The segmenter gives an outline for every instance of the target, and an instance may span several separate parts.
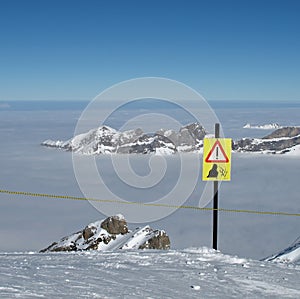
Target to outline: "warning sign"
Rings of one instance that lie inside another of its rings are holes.
[[[217,140],[214,144],[210,151],[205,159],[205,162],[210,163],[216,162],[219,163],[223,162],[224,163],[228,163],[229,161],[229,159],[219,140]]]
[[[231,176],[231,160],[232,140],[228,138],[205,138],[203,146],[203,168],[202,179],[205,181],[220,181],[224,180],[225,181],[229,181]]]

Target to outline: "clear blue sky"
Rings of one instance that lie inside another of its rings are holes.
[[[269,0],[171,1],[129,1],[83,1],[0,0],[0,101],[19,100],[90,100],[105,88],[121,81],[137,77],[148,76],[166,77],[184,82],[201,93],[209,100],[255,100],[300,101],[300,0]]]

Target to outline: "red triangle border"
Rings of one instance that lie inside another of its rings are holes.
[[[208,163],[227,163],[229,162],[229,158],[228,158],[226,153],[223,148],[223,147],[218,139],[214,144],[212,148],[205,159],[205,162]],[[217,145],[218,145],[221,151],[225,158],[225,160],[209,160],[210,157],[215,149]]]

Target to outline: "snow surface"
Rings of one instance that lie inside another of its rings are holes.
[[[289,152],[287,152],[283,155],[288,156],[295,157],[293,156],[299,157],[300,155],[300,145],[295,145],[297,146],[294,146],[290,148],[289,147]]]
[[[300,236],[292,245],[276,254],[274,254],[264,260],[268,261],[281,262],[286,263],[290,263],[300,261]]]
[[[92,251],[76,253],[53,253],[41,254],[32,252],[22,253],[0,253],[0,298],[173,298],[295,298],[299,298],[300,290],[299,280],[300,274],[300,266],[256,261],[223,254],[207,248],[194,248],[178,251],[154,251],[148,250],[138,251],[134,250],[111,252],[98,252]]]

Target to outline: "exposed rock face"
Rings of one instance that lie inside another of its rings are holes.
[[[128,233],[128,229],[126,221],[124,218],[121,218],[117,216],[111,216],[113,217],[109,217],[102,222],[101,224],[101,228],[105,229],[109,234],[120,234],[124,235],[124,234]]]
[[[180,131],[181,132],[184,130],[188,130],[190,137],[191,135],[195,142],[195,144],[200,141],[204,139],[204,138],[207,133],[205,129],[198,123],[192,123],[182,128]]]
[[[300,127],[284,127],[286,128],[281,128],[266,136],[261,139],[251,139],[245,138],[238,141],[234,142],[233,146],[233,150],[244,152],[263,152],[275,154],[280,153],[278,154],[283,154],[289,152],[295,146],[300,145]]]
[[[86,133],[78,135],[67,141],[58,141],[46,140],[41,144],[45,146],[58,148],[83,154],[110,154],[114,153],[127,154],[135,153],[142,154],[156,153],[157,154],[173,154],[177,152],[186,151],[188,152],[198,150],[202,147],[202,141],[206,133],[205,129],[198,123],[193,123],[183,127],[178,131],[161,129],[154,134],[146,134],[140,129],[132,130],[121,132],[107,126],[102,126],[96,129],[91,130]]]
[[[170,240],[167,234],[163,231],[157,231],[157,235],[153,237],[138,248],[141,249],[156,249],[165,250],[170,249]]]
[[[158,249],[165,250],[170,248],[170,241],[168,236],[164,231],[154,230],[148,226],[141,228],[137,228],[132,231],[128,230],[127,223],[122,215],[115,215],[117,216],[112,216],[102,221],[97,221],[86,226],[83,230],[66,237],[62,238],[59,242],[55,242],[46,248],[40,251],[41,252],[79,251],[94,250],[102,251],[124,249]]]
[[[87,240],[95,234],[96,228],[97,227],[91,226],[93,227],[86,226],[88,227],[85,227],[82,233],[82,235],[85,241],[86,240]]]
[[[300,127],[284,127],[279,129],[264,137],[262,138],[265,139],[281,138],[284,137],[295,137],[299,135],[300,135]]]
[[[137,139],[135,143],[126,146],[126,151],[123,150],[121,153],[132,154],[132,153],[139,154],[144,154],[157,153],[164,152],[168,154],[173,154],[178,151],[177,150],[175,145],[167,137],[159,135],[149,136],[145,134]],[[120,153],[120,150],[118,149],[117,153]]]

